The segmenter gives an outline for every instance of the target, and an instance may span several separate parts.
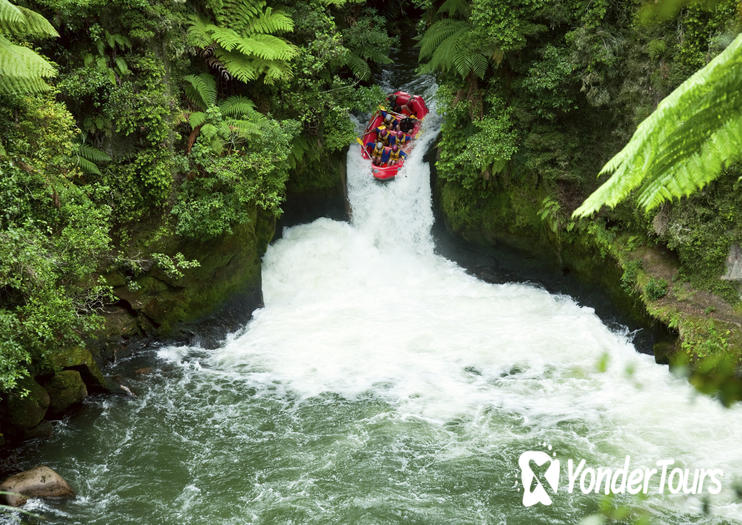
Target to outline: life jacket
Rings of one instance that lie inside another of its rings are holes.
[[[392,150],[391,154],[390,155],[390,160],[392,163],[396,163],[400,158],[400,151],[402,151],[398,149],[397,151]]]
[[[397,137],[395,132],[390,132],[387,137],[387,143],[389,146],[393,146],[397,143],[398,137]]]

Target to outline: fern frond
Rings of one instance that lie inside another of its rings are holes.
[[[231,76],[243,82],[248,82],[254,80],[259,76],[260,72],[255,60],[238,53],[232,53],[221,50],[216,50],[215,54],[218,59]]]
[[[742,33],[717,57],[687,80],[660,103],[655,111],[639,125],[634,135],[627,145],[605,165],[600,174],[613,174],[574,213],[575,217],[589,216],[605,205],[613,207],[639,187],[638,203],[648,211],[667,200],[688,195],[717,177],[723,166],[740,159],[742,126]]]
[[[7,30],[11,32],[13,27],[23,26],[25,23],[25,17],[20,8],[12,4],[7,0],[0,0],[0,28]]]
[[[206,20],[196,15],[189,16],[189,25],[187,31],[187,38],[189,43],[195,47],[200,48],[206,48],[211,44],[213,40],[210,33],[209,28],[212,25]]]
[[[23,31],[20,34],[38,37],[59,37],[59,34],[49,21],[43,15],[24,7],[18,6],[18,9],[22,12],[24,19]]]
[[[233,119],[229,119],[224,122],[229,126],[230,130],[238,135],[243,137],[258,136],[262,134],[262,128],[258,123],[250,120]]]
[[[219,105],[222,115],[231,116],[233,117],[252,114],[255,110],[255,106],[253,102],[246,97],[236,96],[228,98]]]
[[[0,34],[0,75],[29,78],[36,77],[48,78],[56,75],[56,70],[52,65],[39,55],[29,48],[13,44]]]
[[[188,75],[183,78],[187,83],[185,86],[186,97],[196,106],[202,109],[208,108],[216,103],[217,95],[216,82],[214,78],[209,74],[204,73],[199,75]]]
[[[261,69],[264,75],[264,82],[269,85],[271,85],[277,82],[289,80],[293,77],[293,73],[289,65],[283,62],[275,61],[265,61]]]
[[[194,128],[203,125],[206,120],[206,112],[194,112],[190,114],[188,121],[191,127]]]
[[[81,156],[78,156],[78,163],[82,171],[89,174],[100,175],[102,174],[98,166],[93,162]]]
[[[294,28],[294,23],[290,16],[281,11],[273,11],[269,6],[263,13],[251,20],[245,25],[243,33],[248,35],[257,34],[271,34],[283,32],[291,32]]]
[[[432,24],[425,32],[420,42],[420,50],[419,59],[429,59],[442,43],[453,36],[459,35],[467,32],[472,28],[467,21],[450,19],[442,19]]]
[[[468,16],[470,11],[470,7],[466,0],[447,0],[437,9],[437,14],[442,14],[446,13],[452,17],[458,15],[464,17]]]
[[[52,89],[50,85],[45,82],[42,78],[11,77],[0,75],[0,93],[5,94],[25,94],[23,93],[35,94],[45,92]]]
[[[86,144],[80,144],[78,152],[78,155],[83,158],[93,162],[110,162],[112,159],[108,154],[101,150]]]
[[[346,60],[346,64],[357,78],[362,81],[369,79],[371,75],[371,69],[366,60],[353,53],[349,52]]]
[[[267,2],[260,0],[224,0],[221,7],[216,14],[216,18],[220,25],[233,27],[237,31],[241,32],[245,29],[252,19],[261,15]]]

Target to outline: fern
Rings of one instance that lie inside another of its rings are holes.
[[[219,105],[222,114],[228,116],[234,117],[248,115],[252,114],[255,110],[254,104],[249,98],[238,96],[234,96],[227,99]]]
[[[36,93],[49,90],[50,86],[44,80],[56,76],[56,69],[45,59],[27,47],[14,44],[4,36],[0,34],[0,94]],[[59,36],[51,24],[41,15],[24,7],[15,6],[6,0],[0,0],[0,33],[18,36],[44,37]]]
[[[101,175],[101,172],[96,162],[109,162],[112,160],[110,156],[103,151],[83,143],[79,145],[77,155],[78,163],[82,171],[89,174]]]
[[[191,127],[196,128],[204,124],[206,120],[206,112],[194,112],[190,114],[188,121]]]
[[[110,162],[112,159],[108,154],[101,150],[86,144],[80,144],[78,152],[79,156],[93,162]]]
[[[447,0],[438,8],[437,13],[440,14],[447,12],[449,16],[453,16],[460,15],[464,17],[468,16],[470,10],[468,5],[467,0]]]
[[[214,2],[209,4],[214,12],[216,24],[197,16],[191,17],[188,32],[189,43],[201,48],[209,49],[211,57],[209,65],[242,82],[249,82],[263,76],[266,84],[291,77],[290,61],[299,53],[297,47],[274,34],[292,31],[294,26],[291,18],[281,11],[275,11],[266,5],[265,1],[241,0],[224,0],[218,4]]]
[[[21,26],[24,24],[25,18],[23,14],[19,8],[11,3],[7,0],[0,0],[0,29],[6,30],[10,28]]]
[[[185,87],[186,96],[191,103],[201,109],[205,109],[216,104],[217,95],[216,82],[214,78],[208,74],[202,74],[198,75],[188,75],[183,78],[187,83]]]
[[[371,75],[371,69],[368,63],[361,57],[353,53],[349,52],[346,60],[346,64],[357,78],[362,81],[369,79]]]
[[[627,145],[602,168],[600,175],[613,173],[611,177],[589,197],[574,213],[575,217],[590,216],[604,205],[614,207],[636,190],[638,204],[648,211],[666,201],[689,195],[718,177],[724,167],[742,159],[742,33],[720,55],[688,79],[660,103],[655,111],[639,125],[634,135]]]

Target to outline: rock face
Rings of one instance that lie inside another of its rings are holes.
[[[723,280],[736,281],[742,281],[742,248],[737,244],[731,246],[726,262],[726,273],[722,277]]]
[[[0,495],[5,503],[12,506],[20,506],[26,503],[28,497],[43,498],[61,498],[74,497],[75,493],[64,479],[49,467],[45,466],[39,466],[30,470],[16,474],[6,479],[0,486],[0,491],[17,493],[17,495]]]
[[[77,370],[64,370],[54,375],[44,386],[49,394],[50,399],[49,412],[49,416],[59,416],[63,414],[66,409],[73,405],[81,402],[88,394],[86,386],[80,374]]]
[[[88,349],[81,347],[78,347],[55,353],[51,358],[52,363],[59,369],[72,369],[78,371],[88,389],[99,392],[108,390],[109,383],[103,375],[93,357],[92,353]]]

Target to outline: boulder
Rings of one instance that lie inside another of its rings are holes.
[[[108,383],[103,375],[94,359],[92,354],[88,349],[81,347],[76,347],[54,353],[50,359],[55,368],[64,370],[73,369],[78,371],[86,385],[92,390],[103,391],[107,390]]]
[[[81,402],[88,394],[85,384],[80,374],[77,370],[64,370],[55,374],[51,379],[43,384],[50,396],[49,415],[54,416],[60,416],[71,406]]]
[[[75,493],[64,479],[49,467],[45,466],[38,466],[33,469],[16,474],[8,478],[0,484],[0,491],[17,493],[13,495],[0,495],[7,505],[20,506],[26,503],[28,497],[39,498],[61,498],[74,497]]]
[[[24,429],[29,429],[35,427],[41,422],[45,415],[50,404],[50,397],[45,389],[32,378],[24,378],[19,384],[19,392],[25,391],[25,395],[18,393],[11,393],[8,397],[8,420],[11,425]]]

